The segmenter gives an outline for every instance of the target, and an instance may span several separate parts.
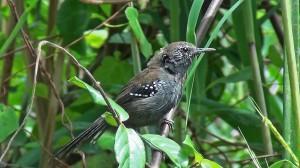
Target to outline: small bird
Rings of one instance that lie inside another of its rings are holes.
[[[161,118],[162,120],[168,112],[179,103],[181,96],[183,87],[186,77],[186,73],[193,60],[194,57],[200,53],[210,51],[216,50],[212,48],[198,48],[194,45],[190,43],[181,41],[172,43],[161,49],[148,63],[146,68],[130,80],[125,86],[115,100],[115,101],[127,111],[129,115],[129,119],[123,122],[126,127],[136,128],[153,124],[158,123]],[[103,118],[99,117],[92,125],[70,142],[57,152],[54,156],[60,158],[64,158],[69,153],[80,145],[89,141],[98,139],[103,133],[109,125],[105,122]]]

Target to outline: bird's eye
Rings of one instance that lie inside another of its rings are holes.
[[[182,51],[187,52],[190,50],[186,47],[184,47],[183,46]]]
[[[163,54],[163,62],[166,63],[169,59],[168,55],[167,54]]]

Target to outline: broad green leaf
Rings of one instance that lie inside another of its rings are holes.
[[[126,16],[129,22],[130,26],[134,33],[136,37],[141,51],[143,55],[147,58],[153,54],[152,47],[152,46],[147,40],[139,23],[138,18],[138,11],[133,7],[127,7],[125,11]]]
[[[271,165],[269,168],[284,168],[282,167],[291,168],[296,168],[298,167],[294,165],[291,161],[287,160],[282,160],[278,161]]]
[[[242,81],[244,81],[248,80],[252,78],[252,71],[251,67],[247,67],[237,72],[224,77],[220,78],[216,80],[215,79],[212,83],[211,82],[207,88],[207,90],[220,83],[234,83]]]
[[[188,154],[192,154],[191,153],[195,156],[194,157],[193,165],[199,165],[204,158],[203,157],[194,147],[194,146],[189,136],[187,134],[186,137],[183,143],[184,145],[183,149],[186,149],[188,152]]]
[[[91,31],[87,31],[83,33],[89,35],[85,36],[86,41],[91,47],[96,48],[100,48],[104,43],[108,37],[108,30],[104,29],[100,29],[102,30],[96,30],[90,33],[89,32]]]
[[[201,163],[202,168],[221,168],[223,167],[218,164],[212,161],[207,159],[203,159]]]
[[[0,104],[0,129],[1,127],[0,136],[0,143],[5,139],[18,128],[18,120],[15,111],[11,108],[8,107],[3,104]]]
[[[110,43],[125,44],[130,44],[131,39],[130,41],[131,36],[130,38],[130,33],[128,32],[123,32],[121,33],[117,33],[110,36],[108,42]]]
[[[63,39],[65,44],[68,44],[72,42],[78,38],[82,36],[88,25],[89,19],[89,18],[91,14],[90,10],[91,6],[88,5],[79,1],[69,0],[65,0],[61,4],[57,14],[57,22],[56,24],[61,36]],[[71,48],[80,54],[84,55],[86,51],[85,47],[86,47],[85,43],[82,39],[75,44],[71,46]]]
[[[116,158],[119,164],[119,167],[130,168],[136,168],[145,167],[146,158],[144,145],[142,141],[138,135],[134,130],[130,128],[126,128],[124,125],[120,125],[117,131],[116,136],[115,143],[115,147]]]
[[[110,84],[110,85],[114,84],[118,84],[122,85],[126,84],[129,79],[134,75],[132,65],[127,61],[118,59],[117,56],[113,56],[115,57],[104,57],[103,61],[102,59],[102,64],[99,68],[98,67],[94,73],[94,77],[98,80],[104,85],[105,84]],[[108,88],[111,89],[111,88],[112,87]]]
[[[94,103],[101,105],[107,105],[104,99],[100,93],[92,87],[76,77],[74,77],[69,80],[69,81],[77,86],[88,90],[91,96]],[[128,119],[129,118],[128,114],[124,109],[111,99],[108,96],[108,99],[113,108],[115,109],[119,116],[121,121],[124,121]]]
[[[188,164],[188,156],[186,155],[178,144],[172,140],[162,136],[153,134],[145,134],[141,137],[145,140],[151,145],[156,148],[162,151],[168,155],[168,156],[173,162],[176,166],[181,167],[186,167]]]

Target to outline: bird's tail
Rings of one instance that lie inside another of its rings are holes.
[[[71,152],[75,149],[83,144],[91,141],[95,141],[103,134],[106,129],[108,125],[104,120],[102,117],[99,117],[95,122],[94,121],[92,125],[79,135],[66,145],[55,154],[54,157],[60,158],[64,158],[67,154]]]

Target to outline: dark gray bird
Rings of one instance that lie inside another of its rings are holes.
[[[131,79],[116,98],[116,102],[128,112],[130,118],[123,123],[128,127],[136,128],[157,123],[161,119],[174,107],[177,105],[181,97],[182,91],[182,87],[186,78],[186,73],[188,68],[191,64],[195,56],[202,52],[213,51],[216,49],[208,48],[198,48],[192,44],[187,42],[174,42],[163,48],[147,63],[147,68]],[[92,140],[98,139],[106,129],[108,125],[101,116],[91,125],[91,126],[57,152],[54,156],[61,158],[65,157],[70,152],[82,144]]]

